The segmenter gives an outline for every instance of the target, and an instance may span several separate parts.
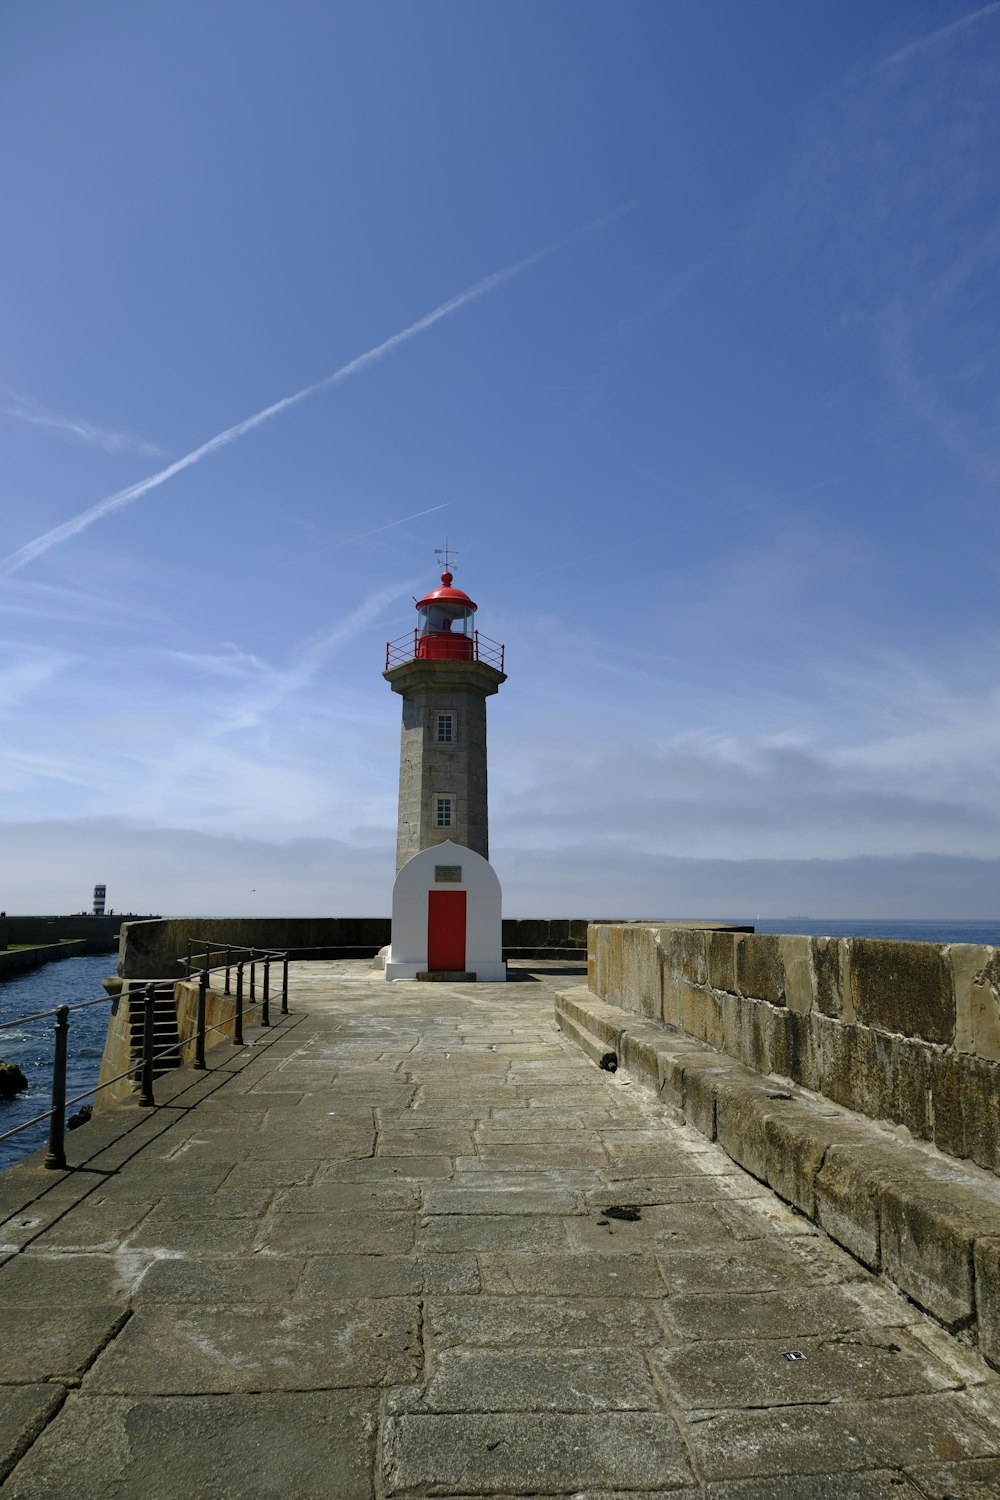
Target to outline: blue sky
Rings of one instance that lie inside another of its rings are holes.
[[[399,702],[381,678],[385,640],[406,630],[447,535],[485,632],[507,642],[509,681],[490,705],[491,848],[510,914],[995,917],[1000,893],[1000,508],[1000,176],[1000,3],[719,0],[483,4],[13,3],[0,16],[0,187],[8,231],[0,241],[0,881],[7,910],[78,910],[101,879],[113,907],[174,912],[387,913],[393,873]]]

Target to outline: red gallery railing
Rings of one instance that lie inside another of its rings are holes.
[[[442,635],[452,649],[446,652],[433,649],[433,644],[438,637],[433,634],[421,636],[416,628],[386,644],[386,670],[412,660],[422,659],[445,660],[472,660],[484,663],[500,671],[504,671],[505,648],[503,644],[492,639],[476,630],[471,637]],[[460,641],[462,645],[461,652],[454,650]]]

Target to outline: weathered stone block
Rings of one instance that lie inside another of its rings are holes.
[[[622,1003],[625,1008],[648,1017],[660,1018],[662,1014],[662,990],[661,969],[655,928],[638,924],[625,926],[622,930]]]
[[[906,1126],[915,1136],[926,1139],[931,1137],[930,1074],[931,1048],[918,1041],[886,1036],[875,1033],[865,1078],[869,1097],[880,1111],[874,1118],[886,1118]]]
[[[726,1077],[729,1068],[707,1055],[689,1055],[683,1059],[683,1110],[686,1120],[710,1140],[716,1140],[716,1085],[720,1077]]]
[[[960,1082],[964,1151],[977,1165],[1000,1174],[1000,1064],[983,1059],[960,1056],[957,1060]]]
[[[605,928],[607,945],[605,959],[604,987],[602,989],[602,998],[620,1004],[622,1000],[622,980],[623,976],[622,953],[622,927],[616,924]]]
[[[741,1001],[744,1020],[742,1031],[743,1054],[740,1059],[746,1066],[759,1073],[769,1072],[768,1064],[767,1007],[745,996]]]
[[[883,1173],[879,1194],[880,1243],[883,1269],[907,1295],[951,1330],[966,1326],[975,1314],[973,1248],[980,1235],[1000,1234],[1000,1202],[992,1208],[979,1190],[951,1181],[934,1181],[924,1169],[905,1165],[896,1158],[891,1173]]]
[[[926,1138],[930,1135],[929,1090],[929,1049],[916,1042],[884,1035],[861,1026],[841,1023],[822,1016],[817,1021],[822,1051],[822,1091],[833,1101],[876,1120],[886,1120],[905,1125],[915,1135]]]
[[[658,943],[661,992],[661,1014],[665,1023],[676,1026],[681,1026],[681,989],[684,982],[672,963],[669,948],[664,948],[662,940]]]
[[[813,1016],[788,1011],[786,1023],[789,1033],[790,1067],[788,1075],[797,1083],[816,1092],[821,1092],[821,1058],[816,1042],[816,1033],[813,1023]]]
[[[782,1005],[785,997],[784,970],[778,936],[768,934],[742,934],[736,939],[736,982],[740,994]]]
[[[682,980],[680,984],[679,1007],[679,1024],[684,1031],[695,1038],[721,1050],[723,1045],[723,1031],[720,1001],[706,987],[698,987]]]
[[[706,949],[708,982],[714,990],[736,993],[736,978],[735,955],[736,935],[730,932],[718,931],[711,931],[706,934]]]
[[[967,1156],[965,1136],[963,1101],[963,1063],[968,1060],[950,1051],[936,1050],[929,1055],[930,1120],[933,1141],[940,1150],[957,1157]]]
[[[662,1039],[662,1034],[654,1023],[644,1026],[637,1027],[626,1025],[619,1044],[619,1056],[621,1063],[645,1082],[657,1088],[659,1083],[659,1058],[658,1049]]]
[[[837,1118],[833,1113],[821,1114],[813,1104],[795,1099],[785,1102],[769,1101],[765,1131],[768,1156],[768,1184],[781,1196],[814,1221],[817,1217],[816,1181],[831,1146],[869,1144],[871,1127],[862,1126],[847,1118]]]
[[[777,1104],[765,1117],[765,1143],[767,1158],[767,1181],[772,1189],[810,1218],[815,1218],[815,1181],[829,1143],[829,1133],[824,1131],[814,1112],[792,1102],[782,1107]]]
[[[661,1050],[658,1055],[658,1091],[663,1102],[678,1110],[683,1110],[684,1098],[684,1078],[685,1056],[681,1053],[667,1052]]]
[[[953,972],[958,1016],[956,1024],[956,1046],[976,1053],[979,1057],[993,1061],[1000,1061],[1000,949],[975,945],[955,945],[949,951],[949,961]],[[964,1045],[970,1039],[972,1046]]]
[[[810,939],[812,964],[814,975],[814,999],[816,1009],[825,1015],[848,1021],[855,1020],[853,1004],[848,980],[849,966],[849,944],[844,940],[828,937],[817,936]]]
[[[790,1009],[804,1015],[812,1010],[814,982],[812,962],[812,940],[804,935],[779,936],[779,949],[784,972],[785,1003]]]
[[[758,1010],[765,1065],[762,1071],[789,1078],[808,1087],[816,1087],[817,1073],[812,1053],[812,1033],[808,1017],[781,1007],[759,1005]]]
[[[731,1158],[761,1181],[768,1182],[768,1151],[766,1134],[767,1112],[767,1098],[765,1089],[742,1080],[738,1077],[720,1077],[716,1083],[716,1140]]]
[[[626,1019],[620,1008],[595,999],[587,990],[578,987],[557,996],[555,1005],[557,1020],[565,1015],[580,1025],[613,1050],[617,1050]]]
[[[850,988],[858,1021],[867,1025],[933,1042],[949,1043],[954,1039],[956,1012],[951,970],[940,947],[929,943],[897,942],[878,939],[855,939],[850,942]]]
[[[881,1266],[877,1163],[869,1146],[832,1145],[827,1151],[821,1168],[814,1181],[817,1221],[829,1235],[871,1270],[878,1271]]]
[[[618,1055],[618,1042],[610,1044],[599,1037],[585,1022],[560,1010],[557,1003],[557,1025],[567,1038],[575,1043],[594,1062],[599,1065],[611,1054]]]
[[[676,953],[683,978],[693,985],[703,985],[707,984],[706,934],[703,930],[678,928],[671,931],[671,946]]]
[[[995,1368],[1000,1369],[1000,1238],[981,1237],[976,1240],[974,1251],[975,1296],[979,1349],[984,1358]]]

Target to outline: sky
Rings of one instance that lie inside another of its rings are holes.
[[[506,643],[508,681],[490,702],[490,850],[510,915],[995,919],[1000,907],[1000,105],[1000,0],[629,0],[423,0],[8,2],[0,15],[0,609],[0,906],[12,912],[80,911],[101,880],[116,911],[228,915],[386,915],[394,871],[400,700],[382,679],[386,640],[408,630],[447,540],[483,632]]]

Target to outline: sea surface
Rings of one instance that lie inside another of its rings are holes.
[[[871,938],[940,943],[964,943],[1000,946],[1000,915],[997,920],[972,922],[955,920],[920,921],[884,920],[823,920],[796,918],[767,919],[752,917],[737,919],[752,924],[757,932]]]
[[[6,981],[0,980],[0,1024],[36,1012],[53,1010],[56,1005],[94,999],[102,995],[101,980],[115,970],[116,954],[110,953],[60,960]],[[944,943],[967,943],[1000,946],[1000,922],[868,920],[824,920],[796,918],[766,919],[751,916],[731,919],[753,925],[757,932],[877,938]],[[0,1102],[0,1134],[49,1108],[50,1099],[54,1017],[0,1031],[0,1059],[16,1063],[29,1079],[29,1089],[11,1102]],[[107,1003],[71,1013],[68,1043],[67,1094],[70,1098],[96,1085],[110,1010],[110,999]],[[46,1121],[0,1143],[0,1170],[46,1144],[48,1125]]]
[[[0,1024],[66,1004],[95,999],[103,995],[102,978],[117,971],[116,952],[62,959],[0,982]],[[29,1089],[9,1102],[0,1101],[0,1135],[49,1108],[51,1100],[51,1076],[55,1017],[47,1018],[0,1031],[0,1060],[16,1063],[28,1079]],[[96,1085],[112,1001],[108,996],[105,1003],[69,1013],[67,1099]],[[0,1142],[0,1170],[47,1144],[48,1120]],[[81,1107],[78,1103],[66,1111],[71,1116]]]

